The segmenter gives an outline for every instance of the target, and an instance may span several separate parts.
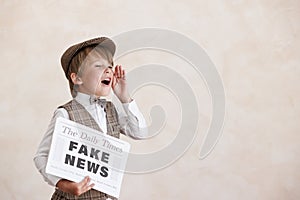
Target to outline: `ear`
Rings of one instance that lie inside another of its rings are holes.
[[[78,77],[76,73],[71,73],[71,75],[70,76],[72,81],[74,85],[81,85],[83,83],[79,76]]]

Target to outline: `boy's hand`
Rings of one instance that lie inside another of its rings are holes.
[[[112,85],[112,88],[115,94],[122,103],[128,103],[132,100],[128,92],[126,82],[125,76],[125,72],[120,65],[116,65],[114,73],[114,77]]]
[[[56,185],[61,191],[65,192],[78,196],[86,192],[91,189],[94,185],[95,184],[90,184],[90,179],[89,177],[85,177],[82,181],[78,183],[70,181],[65,179],[61,179]]]

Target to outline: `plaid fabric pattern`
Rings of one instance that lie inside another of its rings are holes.
[[[66,109],[69,115],[70,120],[71,120],[89,127],[97,130],[102,131],[96,122],[93,118],[83,106],[74,99],[69,102],[59,107]],[[79,196],[76,196],[56,189],[56,190],[52,196],[51,200],[117,200],[117,198],[111,196],[99,191],[92,189],[86,192]],[[107,123],[107,134],[114,137],[119,138],[121,133],[120,126],[118,120],[118,115],[116,110],[112,102],[107,102],[105,108]]]
[[[107,128],[107,134],[114,137],[119,138],[120,138],[121,128],[121,127],[118,120],[118,114],[112,102],[107,102],[105,111],[106,110]]]
[[[102,131],[96,122],[93,118],[83,106],[75,100],[74,99],[64,105],[63,105],[58,108],[62,108],[66,109],[69,115],[70,120],[71,120],[89,127],[95,129],[99,131]],[[121,129],[119,124],[117,111],[112,103],[112,102],[107,101],[105,109],[107,122],[107,134],[114,137],[119,138],[120,136]]]
[[[79,196],[77,196],[61,191],[57,189],[56,190],[52,196],[51,200],[117,200],[117,198],[110,196],[106,194],[93,189],[90,190],[84,193]]]

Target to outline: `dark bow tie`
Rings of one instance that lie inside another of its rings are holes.
[[[105,108],[106,104],[106,99],[101,99],[96,97],[92,97],[91,95],[90,99],[90,103],[91,105],[95,103],[99,104],[102,108]]]

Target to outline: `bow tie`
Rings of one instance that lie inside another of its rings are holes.
[[[106,99],[101,99],[96,97],[92,97],[91,95],[90,99],[90,103],[91,105],[95,103],[99,104],[102,108],[105,108],[106,104]]]

